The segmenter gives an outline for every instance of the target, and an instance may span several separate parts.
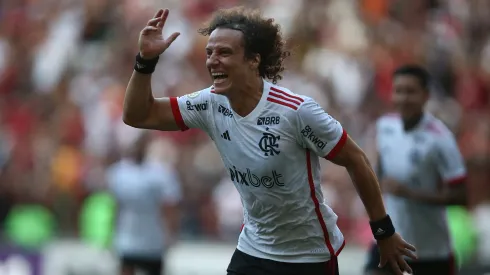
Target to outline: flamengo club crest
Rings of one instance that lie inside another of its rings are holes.
[[[272,156],[277,155],[281,152],[278,149],[279,146],[278,141],[280,140],[280,136],[276,136],[271,133],[265,132],[262,137],[259,141],[259,148],[263,151],[265,156]],[[266,128],[268,132],[269,128]]]

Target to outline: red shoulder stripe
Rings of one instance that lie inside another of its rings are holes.
[[[282,95],[271,91],[270,93],[269,91],[269,97],[275,98],[278,99],[285,101],[289,103],[294,103],[296,105],[300,105],[301,103],[301,102],[296,100]]]
[[[268,97],[267,100],[267,101],[271,102],[284,106],[288,107],[294,110],[297,110],[299,106],[289,103],[284,102],[272,97]]]
[[[278,89],[274,87],[269,88],[273,91],[282,95],[298,101],[300,102],[304,102],[304,101],[301,97],[295,96]]]

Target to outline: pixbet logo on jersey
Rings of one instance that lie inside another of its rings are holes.
[[[268,175],[260,177],[254,174],[247,167],[246,172],[239,171],[234,165],[233,169],[229,168],[230,175],[231,177],[231,181],[238,183],[243,184],[247,186],[259,187],[262,185],[267,188],[272,188],[274,185],[279,186],[284,186],[284,183],[279,180],[283,176],[274,170],[272,170],[272,177]]]
[[[314,144],[319,148],[323,150],[325,146],[327,143],[319,139],[315,134],[312,129],[309,125],[306,125],[304,129],[302,131],[301,129],[301,134],[306,138],[307,138]]]
[[[203,103],[192,104],[190,101],[186,101],[187,109],[188,110],[192,111],[193,110],[200,111],[204,111],[208,109],[208,101],[207,101]]]
[[[218,108],[218,112],[223,114],[226,117],[233,117],[233,113],[229,109],[225,107],[220,104]]]

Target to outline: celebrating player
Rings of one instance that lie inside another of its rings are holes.
[[[290,54],[284,50],[284,44],[278,25],[271,19],[265,19],[257,12],[241,8],[219,10],[205,28],[198,30],[201,34],[209,37],[205,51],[207,55],[206,65],[213,83],[211,87],[177,98],[153,98],[151,88],[151,77],[160,56],[180,34],[176,32],[167,38],[162,37],[162,29],[169,14],[168,10],[160,10],[142,31],[139,40],[139,49],[133,74],[128,85],[125,98],[123,119],[125,123],[134,127],[167,131],[194,128],[203,129],[214,141],[230,176],[241,196],[244,212],[244,225],[239,238],[238,245],[227,270],[229,275],[338,274],[337,258],[344,245],[344,238],[336,224],[337,216],[325,203],[320,188],[320,156],[347,168],[370,217],[372,228],[381,252],[381,265],[389,264],[400,274],[411,269],[402,256],[414,257],[415,248],[403,240],[395,231],[390,218],[386,213],[377,179],[364,153],[349,137],[338,122],[330,116],[312,99],[292,92],[276,85],[284,68],[282,62]]]
[[[393,76],[393,100],[399,111],[397,114],[386,115],[377,121],[378,173],[385,196],[387,209],[397,229],[408,241],[417,247],[418,261],[409,262],[415,275],[437,274],[442,275],[453,275],[455,271],[448,226],[446,219],[446,205],[458,205],[465,204],[466,199],[464,183],[466,172],[463,160],[453,135],[442,122],[423,110],[429,96],[428,86],[429,76],[424,68],[414,65],[407,65],[397,69]],[[366,274],[392,274],[388,271],[378,269],[379,254],[374,244],[366,268]]]

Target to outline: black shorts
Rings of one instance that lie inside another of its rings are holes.
[[[416,261],[410,261],[408,262],[412,270],[414,275],[457,275],[457,270],[454,259],[451,257],[446,259],[420,259]],[[377,245],[373,244],[370,249],[368,255],[368,259],[365,268],[365,272],[368,273],[376,270],[380,272],[375,274],[393,274],[390,271],[390,267],[386,265],[383,269],[377,268],[380,260],[380,256]]]
[[[163,263],[162,259],[150,259],[132,256],[122,256],[120,260],[121,262],[121,268],[123,269],[136,270],[140,270],[149,275],[159,275],[163,274]]]
[[[279,262],[271,260],[254,257],[244,253],[236,249],[233,255],[227,270],[227,275],[339,275],[337,257],[332,258],[330,261],[318,263],[291,263]]]

